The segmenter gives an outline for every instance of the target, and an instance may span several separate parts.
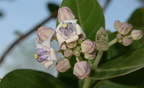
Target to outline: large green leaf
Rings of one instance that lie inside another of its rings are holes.
[[[128,21],[130,23],[135,27],[144,27],[144,8],[140,8],[136,10],[135,10],[131,16]]]
[[[31,70],[25,69],[21,70],[17,70],[13,71],[8,74],[1,80],[0,84],[0,88],[71,88],[65,84],[60,80],[46,73],[38,71]]]
[[[115,78],[108,80],[100,81],[100,82],[96,84],[94,88],[96,87],[97,88],[144,88],[144,74],[143,76],[144,72],[144,69],[141,69],[137,71],[124,76]]]
[[[78,22],[86,34],[87,36],[87,38],[89,38],[93,40],[95,39],[95,35],[97,31],[100,27],[105,27],[104,18],[102,9],[97,1],[98,0],[63,0],[61,7],[62,6],[66,6],[70,8],[73,12],[76,17],[77,20],[78,18]]]
[[[74,88],[78,88],[78,79],[74,74],[73,76],[73,71],[74,70],[70,69],[68,71],[63,73],[59,72],[58,77],[60,79],[68,85]]]
[[[100,79],[106,79],[115,77],[124,75],[132,72],[144,67],[144,48],[140,49],[139,49],[132,52],[130,52],[124,55],[122,55],[119,57],[106,62],[106,63],[103,64],[99,66],[96,70],[91,72],[91,76],[90,76],[91,78]]]

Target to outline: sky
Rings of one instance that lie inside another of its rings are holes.
[[[50,15],[50,14],[47,8],[47,3],[52,2],[50,3],[54,3],[58,5],[63,1],[61,0],[0,0],[0,11],[2,11],[4,15],[1,19],[0,17],[0,31],[1,29],[0,36],[0,57],[6,49],[12,42],[18,38],[18,37],[15,33],[15,31],[19,31],[20,33],[24,34],[29,30],[33,28],[34,26],[38,24]],[[112,31],[115,31],[114,27],[113,29],[113,24],[115,20],[119,20],[123,22],[126,22],[134,10],[142,6],[142,4],[136,0],[112,0],[112,1],[107,9],[107,10],[104,15],[105,15],[106,29],[108,29]],[[0,78],[2,78],[5,74],[14,69],[9,67],[9,69],[5,68],[8,66],[13,66],[14,63],[15,65],[15,61],[12,61],[13,56],[14,57],[18,58],[20,57],[15,54],[11,54],[6,57],[6,61],[1,65],[0,66]],[[49,26],[50,27],[55,28],[55,21],[53,18],[51,21],[46,23],[45,26]],[[30,67],[30,66],[26,64],[20,67],[25,68],[36,68],[34,67]],[[34,34],[29,38],[33,39],[36,38],[36,34]],[[28,40],[27,41],[31,42],[31,46],[34,46],[34,41]],[[100,3],[103,7],[103,2],[106,0],[99,0]],[[30,48],[30,45],[28,45],[24,42],[22,45],[26,47],[29,46]],[[47,69],[42,68],[44,70],[41,71],[47,71]],[[31,63],[35,63],[33,60]],[[17,59],[17,61],[21,61],[19,60]],[[41,68],[37,68],[40,70]],[[31,49],[34,50],[34,49],[35,48]],[[38,66],[40,66],[39,64]]]

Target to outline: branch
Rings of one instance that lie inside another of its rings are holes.
[[[56,12],[53,12],[51,16],[46,19],[39,24],[28,32],[20,37],[11,44],[2,55],[1,59],[0,60],[0,64],[3,62],[6,56],[15,46],[16,45],[21,41],[27,37],[32,33],[37,30],[37,29],[48,21],[52,18],[54,18],[58,15],[57,14]]]
[[[106,1],[103,7],[103,9],[105,12],[107,8],[112,0],[106,0]]]

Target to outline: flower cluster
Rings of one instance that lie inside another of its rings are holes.
[[[91,68],[96,67],[95,64],[95,59],[99,58],[100,55],[97,57],[96,53],[99,52],[107,51],[110,46],[110,45],[107,40],[107,34],[105,29],[101,27],[98,31],[96,35],[96,41],[93,41],[89,39],[86,39],[86,35],[81,27],[77,22],[73,13],[68,7],[63,7],[58,10],[58,21],[59,23],[55,31],[54,29],[47,27],[40,27],[37,32],[38,37],[36,40],[36,52],[34,55],[35,59],[40,63],[44,64],[45,67],[48,68],[53,64],[53,62],[57,60],[57,63],[55,67],[56,67],[57,71],[61,72],[65,72],[71,68],[73,68],[73,74],[79,78],[79,79],[83,79],[88,78],[91,71]],[[133,30],[130,35],[128,35],[132,28],[132,25],[131,25],[127,23],[121,23],[120,21],[116,21],[114,25],[114,26],[118,31],[117,37],[117,41],[121,43],[126,46],[130,45],[131,44],[133,40],[137,40],[141,38],[143,35],[141,30]],[[57,59],[56,55],[56,51],[50,46],[50,44],[53,39],[57,40],[59,47],[59,53],[62,53],[64,57],[65,58],[61,58]],[[70,60],[72,56],[75,56],[76,61],[74,64],[74,66],[72,66]],[[84,58],[80,57],[84,54]]]
[[[130,24],[124,22],[116,21],[114,23],[115,30],[116,28],[118,31],[117,38],[118,42],[123,44],[124,46],[128,46],[132,44],[133,42],[133,40],[138,40],[142,38],[143,37],[143,33],[142,30],[137,29],[133,29],[132,31],[133,26]]]

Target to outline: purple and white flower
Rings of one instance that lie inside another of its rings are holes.
[[[61,49],[65,50],[66,48],[66,44],[64,43],[69,43],[77,41],[79,39],[79,35],[82,35],[82,38],[85,38],[86,37],[85,34],[82,29],[77,23],[77,22],[76,18],[75,20],[65,20],[65,21],[60,23],[56,29],[57,34],[56,32],[56,34],[60,49]]]

